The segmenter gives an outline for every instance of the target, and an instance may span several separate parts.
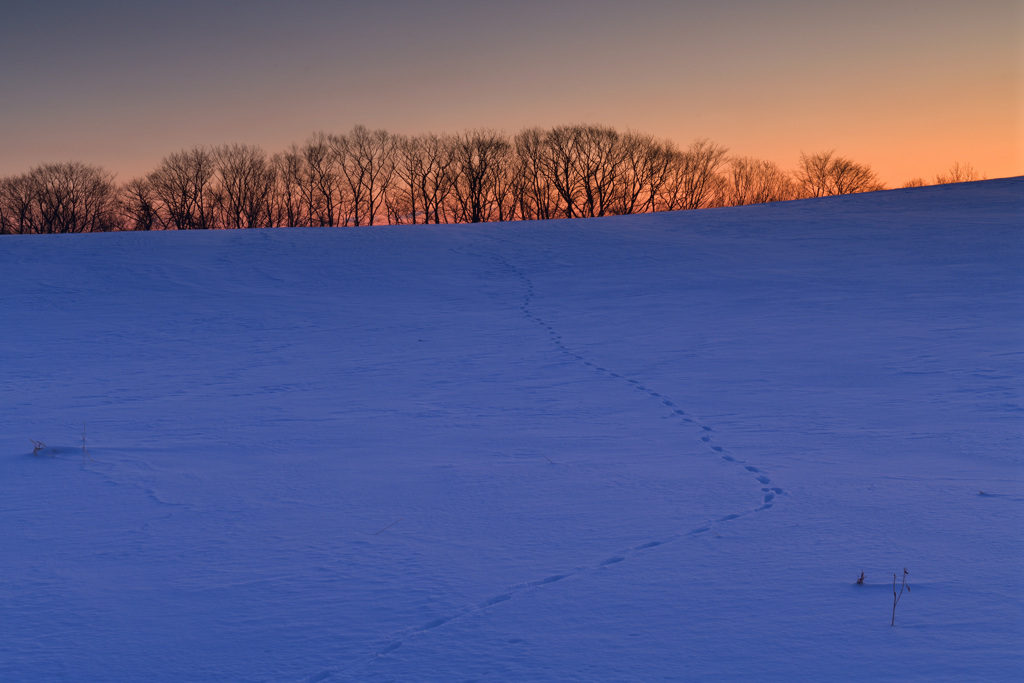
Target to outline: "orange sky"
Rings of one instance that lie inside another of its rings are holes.
[[[488,127],[514,132],[525,126],[586,122],[644,131],[685,144],[706,136],[740,155],[763,157],[793,168],[800,153],[829,149],[872,166],[892,187],[914,177],[929,179],[955,162],[968,162],[991,178],[1024,174],[1024,11],[1016,0],[830,2],[726,0],[714,3],[661,0],[521,0],[515,3],[480,0],[378,0],[375,4],[325,0],[138,3],[104,0],[83,3],[42,0],[6,10],[0,40],[0,176],[24,171],[40,162],[78,159],[105,166],[124,180],[152,169],[165,153],[199,144],[248,143],[275,152],[317,130],[345,132],[358,123],[404,133]]]

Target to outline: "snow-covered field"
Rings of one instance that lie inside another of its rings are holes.
[[[223,681],[1022,680],[1024,661],[1024,178],[730,209],[601,219],[464,226],[0,237],[0,681]],[[892,616],[892,577],[907,567],[909,587]]]

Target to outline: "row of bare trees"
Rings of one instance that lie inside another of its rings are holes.
[[[473,130],[454,135],[398,135],[357,126],[345,135],[318,133],[272,157],[256,146],[199,147],[169,154],[153,172],[117,187],[110,172],[83,163],[45,164],[21,175],[0,179],[0,233],[62,233],[116,230],[197,229],[303,226],[357,226],[381,224],[461,223],[601,216],[740,205],[877,190],[883,188],[871,168],[828,152],[801,155],[797,170],[792,173],[767,160],[729,156],[725,148],[702,138],[684,148],[649,135],[594,125],[567,125],[548,129],[528,128],[512,136],[489,130]]]
[[[0,233],[66,233],[107,231],[119,229],[125,225],[125,217],[121,210],[119,191],[112,174],[95,167],[78,162],[55,164],[44,164],[25,174],[0,179]]]
[[[985,175],[977,170],[969,163],[955,162],[946,173],[939,174],[935,175],[934,184],[938,185],[945,184],[977,181],[986,179]],[[902,186],[905,188],[920,187],[930,184],[920,177],[908,181]]]

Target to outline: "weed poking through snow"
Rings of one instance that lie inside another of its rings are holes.
[[[897,576],[894,572],[893,587],[893,591],[894,599],[891,625],[894,626],[895,620],[895,613],[896,607],[902,595],[905,588],[910,593],[910,588],[906,583],[906,577],[909,573],[905,567],[903,573],[903,578],[899,593],[896,592],[896,582]]]

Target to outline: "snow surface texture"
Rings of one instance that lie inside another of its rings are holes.
[[[687,680],[1017,680],[1024,671],[1024,413],[1021,396],[1024,355],[1024,178],[742,208],[600,219],[487,225],[6,237],[0,243],[0,680],[242,681]],[[892,576],[907,567],[910,588],[892,617]],[[48,444],[33,456],[31,438]]]

